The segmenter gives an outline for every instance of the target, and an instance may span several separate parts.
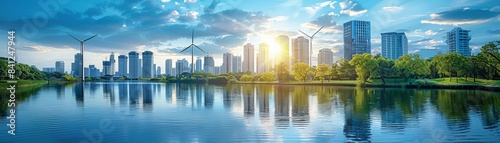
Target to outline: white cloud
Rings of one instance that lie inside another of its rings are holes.
[[[269,18],[268,21],[271,22],[278,22],[285,21],[289,18],[285,16],[277,16],[275,17]]]
[[[327,6],[331,3],[334,3],[330,1],[325,1],[327,2],[317,3],[316,2],[315,6],[309,7],[305,7],[305,9],[309,14],[313,15],[319,10]]]
[[[350,0],[346,0],[344,1],[339,3],[339,4],[341,8],[341,9],[345,9],[349,7],[347,6],[350,6],[353,2]]]
[[[433,32],[432,30],[429,30],[425,31],[425,34],[428,35],[435,35],[439,32]]]
[[[185,14],[183,15],[194,19],[197,19],[197,16],[200,14],[198,12],[194,11],[190,11]]]
[[[166,3],[172,1],[170,0],[161,0],[161,2]]]
[[[172,11],[167,17],[171,18],[169,17],[175,17],[179,16],[179,12],[176,10]]]
[[[403,7],[393,6],[389,6],[381,8],[385,11],[395,13],[395,12],[399,12],[403,10]]]
[[[198,1],[196,0],[184,0],[185,3],[196,3]]]

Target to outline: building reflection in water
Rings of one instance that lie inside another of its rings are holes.
[[[153,109],[152,105],[153,103],[152,94],[153,96],[152,84],[142,84],[143,94],[141,95],[143,95],[142,99],[143,103],[143,110],[146,111],[152,111]]]
[[[362,141],[369,141],[371,136],[370,125],[370,110],[368,106],[369,100],[367,96],[367,90],[360,87],[356,87],[354,95],[350,94],[351,95],[343,95],[351,99],[346,103],[344,105],[344,110],[345,122],[343,131],[346,138],[350,141],[355,141],[353,142]]]
[[[224,88],[222,92],[223,94],[223,102],[224,108],[229,109],[231,108],[232,100],[233,100],[231,95],[232,91],[233,89],[234,91],[234,86],[229,84],[225,86],[227,88]]]
[[[140,97],[142,93],[141,94],[141,89],[139,84],[131,83],[133,84],[129,84],[129,104],[132,106],[136,106],[134,105],[140,104],[140,102],[139,97]]]
[[[255,94],[254,90],[254,86],[252,85],[244,85],[242,86],[243,100],[244,112],[245,116],[253,116],[254,114],[255,98],[254,94]]]
[[[196,106],[199,108],[203,107],[202,106],[202,102],[203,86],[201,84],[197,84],[195,85],[196,95]]]
[[[128,103],[128,88],[129,85],[127,84],[118,84],[119,92],[119,100],[120,106],[126,106]]]
[[[189,95],[189,84],[186,84],[178,83],[176,87],[176,98],[177,104],[186,105],[188,99],[187,99]]]
[[[279,128],[282,128],[289,127],[290,119],[290,93],[290,88],[286,86],[276,85],[278,86],[275,86],[274,94],[275,104],[275,126]]]
[[[271,86],[263,85],[257,85],[257,94],[259,110],[259,116],[262,117],[266,118],[270,116],[269,113],[270,104],[269,106],[270,95],[269,97],[271,90],[272,92],[272,88]]]
[[[77,106],[78,107],[83,107],[84,105],[84,93],[85,83],[79,82],[78,84],[77,82],[73,88],[74,93]]]
[[[176,84],[166,84],[165,87],[165,97],[167,102],[170,103],[172,102],[173,88],[175,85]]]
[[[107,83],[101,85],[103,85],[103,93],[104,99],[109,100],[111,104],[112,105],[116,104],[114,103],[115,101],[115,96],[114,85],[112,84],[105,84]]]
[[[214,90],[215,86],[209,85],[205,85],[204,92],[204,104],[205,108],[212,108],[214,104]]]
[[[307,126],[308,125],[310,121],[309,112],[309,95],[307,91],[305,86],[301,86],[293,88],[292,101],[292,122],[294,126],[303,127]]]
[[[66,87],[65,89],[66,85],[64,84],[55,84],[55,87],[57,95],[57,99],[59,100],[64,99],[65,93]]]

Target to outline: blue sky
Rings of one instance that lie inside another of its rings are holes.
[[[79,43],[65,33],[70,33],[81,39],[100,34],[86,43],[86,65],[95,64],[98,68],[102,68],[102,60],[106,59],[110,53],[125,54],[132,50],[139,51],[149,50],[155,52],[155,63],[163,67],[166,58],[175,60],[185,58],[190,60],[190,52],[178,53],[190,43],[191,29],[195,30],[195,43],[215,57],[216,66],[221,64],[222,53],[229,52],[242,56],[242,46],[246,43],[251,43],[256,46],[262,42],[272,42],[275,37],[283,34],[294,38],[301,35],[298,30],[312,33],[321,26],[326,26],[314,39],[313,65],[315,65],[318,51],[323,48],[330,48],[334,52],[335,60],[343,56],[342,24],[351,20],[362,20],[371,21],[372,54],[381,53],[380,32],[405,32],[409,40],[409,53],[418,53],[425,57],[430,57],[439,51],[446,52],[445,33],[458,26],[471,31],[472,39],[470,43],[473,53],[477,53],[482,45],[495,40],[500,40],[500,2],[496,0],[413,0],[353,1],[349,0],[331,1],[296,0],[247,0],[135,0],[117,1],[93,0],[81,1],[59,0],[5,0],[0,7],[0,30],[7,37],[6,31],[12,29],[16,30],[17,53],[19,62],[35,65],[39,68],[53,67],[56,60],[66,61],[66,71],[70,71],[70,64],[75,53],[79,52]],[[196,51],[195,56],[205,56],[202,52]],[[1,38],[0,42],[6,44],[6,38]]]

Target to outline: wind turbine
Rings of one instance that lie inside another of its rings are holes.
[[[309,47],[310,45],[309,54],[309,66],[312,66],[311,62],[312,60],[311,61],[312,57],[312,41],[314,37],[318,32],[324,28],[324,26],[323,26],[313,34],[310,36],[309,35],[304,33],[303,31],[299,30],[298,31],[304,35],[308,37],[309,37],[309,43],[310,41]]]
[[[80,40],[75,37],[72,35],[68,33],[66,33],[70,36],[79,42],[80,42],[81,48],[80,46],[81,60],[81,64],[82,62],[81,68],[81,72],[82,76],[81,74],[82,82],[86,81],[85,80],[84,67],[84,57],[83,59],[84,55],[83,51],[84,49],[84,43],[89,40],[97,36],[97,34],[84,40]]]
[[[190,48],[191,48],[192,60],[191,69],[191,73],[194,73],[194,48],[192,47],[195,47],[202,51],[202,52],[206,53],[206,52],[196,45],[194,43],[194,30],[193,28],[192,35],[192,41],[191,45],[190,45],[184,49],[179,53],[181,53]]]

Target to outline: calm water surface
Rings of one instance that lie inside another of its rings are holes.
[[[16,109],[16,136],[8,135],[6,113],[0,120],[0,142],[78,143],[93,142],[263,142],[349,142],[353,141],[390,142],[500,142],[500,94],[488,91],[391,89],[320,86],[282,86],[260,85],[215,85],[193,84],[172,84],[141,82],[89,82],[84,84],[73,84],[69,85],[51,84],[31,91],[21,98]]]

